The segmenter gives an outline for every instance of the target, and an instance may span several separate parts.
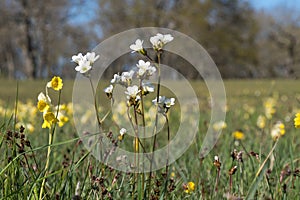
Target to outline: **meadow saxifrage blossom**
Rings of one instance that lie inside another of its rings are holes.
[[[87,54],[85,56],[87,61],[89,61],[91,65],[95,63],[94,62],[99,58],[99,55],[96,55],[95,52],[87,52]]]
[[[137,85],[135,85],[127,87],[127,91],[125,91],[125,94],[127,94],[127,99],[134,98],[137,96],[140,91]]]
[[[104,89],[104,91],[109,99],[113,98],[112,97],[113,89],[114,89],[113,85],[110,85]]]
[[[139,60],[137,65],[136,63],[136,65],[138,69],[137,74],[139,78],[149,78],[147,77],[151,76],[155,73],[156,69],[155,67],[151,66],[150,62],[148,61],[146,62],[142,60]]]
[[[116,84],[120,82],[121,78],[122,77],[118,74],[114,74],[113,79],[112,78],[110,82],[112,83],[110,84]]]
[[[300,112],[296,114],[294,120],[294,124],[295,128],[300,128]]]
[[[75,68],[76,71],[82,73],[80,74],[84,74],[87,73],[90,69],[91,71],[92,67],[89,61],[85,59],[82,60],[81,59],[78,63],[78,67],[77,65]]]
[[[137,52],[143,55],[146,55],[147,54],[144,48],[143,47],[143,40],[137,39],[134,44],[131,44],[130,47],[131,51],[132,49],[132,53]]]
[[[84,55],[83,57],[82,53],[77,54],[79,55],[73,55],[72,57],[72,61],[78,64],[79,62],[80,61],[84,59]]]
[[[58,76],[54,76],[51,81],[48,82],[47,85],[48,88],[52,88],[57,91],[62,89],[63,85],[62,79]]]
[[[134,73],[134,72],[135,71],[131,70],[128,72],[122,72],[120,79],[120,84],[126,86],[126,87],[131,85],[132,80]]]
[[[157,102],[157,98],[153,99],[152,102],[155,105],[159,104],[158,105],[158,111],[161,113],[167,113],[171,106],[175,105],[175,98],[167,98],[164,96],[159,96],[158,100]]]
[[[162,35],[164,34],[157,33],[156,35],[150,38],[150,41],[152,45],[154,50],[159,51],[163,48],[164,45],[170,42],[174,39],[172,35],[168,34]]]
[[[131,86],[127,87],[127,91],[126,89],[125,94],[127,94],[127,96],[126,96],[128,100],[128,106],[135,105],[137,105],[138,101],[139,103],[140,98],[139,94],[140,92],[139,87],[136,85]]]
[[[119,141],[123,140],[124,136],[127,132],[128,131],[124,128],[121,128],[119,132],[118,140],[121,140]]]
[[[78,64],[75,68],[75,70],[83,74],[87,73],[88,71],[92,69],[92,66],[94,63],[99,57],[99,55],[96,55],[95,52],[87,52],[87,54],[83,56],[82,53],[80,53],[77,55],[73,55],[72,57],[72,61]]]
[[[144,96],[152,92],[154,92],[154,86],[149,83],[146,83],[142,82],[142,95],[144,95]]]

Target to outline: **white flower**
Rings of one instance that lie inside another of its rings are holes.
[[[82,53],[77,54],[79,55],[73,55],[72,57],[72,61],[78,64],[79,62],[80,61],[84,59],[84,55],[83,57]]]
[[[157,102],[158,104],[158,109],[159,107],[158,111],[163,113],[167,113],[171,106],[175,104],[175,98],[167,98],[164,96],[159,96],[158,102],[157,101],[157,98],[151,101],[155,104],[153,105],[157,105]]]
[[[72,57],[72,61],[78,64],[78,66],[76,66],[75,70],[83,74],[87,72],[92,68],[92,64],[99,58],[99,55],[96,56],[95,52],[88,52],[87,54],[83,56],[82,53],[80,53],[77,55],[73,55]]]
[[[123,136],[127,131],[125,128],[121,128],[120,131],[120,135]]]
[[[75,70],[83,74],[89,71],[92,67],[90,64],[90,61],[89,61],[85,59],[82,59],[84,60],[80,60],[78,63],[78,66],[76,66]]]
[[[92,53],[88,52],[87,52],[86,56],[85,54],[86,60],[90,62],[90,64],[93,64],[99,57],[99,55],[96,56],[95,52],[90,52]]]
[[[138,72],[137,73],[138,77],[144,78],[148,78],[149,76],[153,75],[156,70],[156,68],[152,66],[151,65],[149,61],[146,62],[142,60],[139,60],[138,64],[136,64],[137,68],[138,68]]]
[[[131,99],[131,98],[135,99],[140,91],[137,85],[135,85],[127,87],[127,91],[125,91],[125,94],[129,95],[127,97],[127,99]]]
[[[135,65],[139,68],[138,73],[139,76],[143,76],[144,74],[147,70],[150,65],[150,62],[148,61],[146,62],[142,60],[139,60],[138,64]]]
[[[219,157],[218,156],[214,156],[214,161],[219,161]]]
[[[152,99],[152,101],[154,105],[156,105],[158,104],[156,103],[161,104],[164,102],[165,98],[165,96],[159,96],[158,100],[158,102],[156,97],[153,101]]]
[[[164,45],[170,42],[175,38],[169,34],[164,35],[159,33],[158,34],[150,38],[150,42],[151,42],[154,49],[155,50],[161,50]]]
[[[147,94],[151,92],[154,92],[154,86],[149,83],[145,83],[143,82],[142,84],[143,94]]]
[[[111,81],[112,84],[119,83],[121,79],[121,76],[118,74],[114,74],[114,76],[112,80]]]
[[[38,101],[42,101],[41,100],[48,103],[51,103],[51,100],[49,96],[44,94],[42,91],[41,93],[39,93],[38,97]]]
[[[163,36],[162,42],[165,44],[166,44],[172,41],[174,38],[171,34],[167,34]]]
[[[113,89],[113,85],[109,85],[108,87],[104,89],[104,92],[110,94],[112,93]]]
[[[173,105],[175,104],[175,98],[166,98],[164,101],[164,107],[169,108]]]
[[[135,44],[130,45],[130,49],[133,50],[132,53],[137,52],[141,52],[142,53],[144,51],[143,46],[143,40],[137,39],[135,42]]]
[[[120,77],[120,84],[127,86],[129,86],[131,84],[132,78],[134,74],[134,71],[132,70],[128,72],[122,72],[121,76]]]

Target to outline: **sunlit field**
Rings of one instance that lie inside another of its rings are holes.
[[[209,94],[204,82],[198,81],[190,81],[199,101],[201,116],[199,122],[199,129],[193,143],[179,159],[168,167],[152,173],[149,189],[152,199],[300,199],[300,142],[299,138],[300,130],[295,127],[294,123],[295,115],[300,112],[300,80],[224,80],[227,98],[226,117],[224,124],[213,124],[215,129],[222,129],[222,134],[212,151],[206,157],[201,157],[200,152],[202,142],[210,122],[210,101]],[[5,199],[39,199],[43,187],[43,199],[142,199],[146,191],[142,190],[144,184],[148,184],[149,175],[120,172],[104,165],[96,159],[84,147],[76,131],[72,117],[73,110],[72,103],[73,80],[63,80],[63,87],[60,100],[57,91],[49,90],[49,94],[52,98],[52,103],[56,105],[59,100],[64,110],[64,123],[56,127],[51,150],[50,161],[45,169],[48,144],[48,129],[42,128],[43,118],[37,107],[39,93],[45,90],[45,86],[49,80],[29,81],[20,81],[0,80],[0,150],[1,154],[0,171],[0,198]],[[108,85],[109,81],[99,83],[96,94],[100,106],[99,111],[101,117],[105,116],[109,108],[109,100],[103,90]],[[113,140],[118,140],[120,130],[112,124],[122,113],[108,113],[104,128]],[[168,113],[170,124],[171,135],[175,133],[177,128],[172,122],[178,120],[180,109],[194,109],[181,107],[175,104]],[[120,146],[133,152],[133,137],[125,135]],[[85,109],[81,118],[83,124],[87,122],[84,117],[92,112]],[[170,97],[171,92],[163,88],[161,92]],[[172,83],[180,85],[180,81]],[[163,140],[164,136],[157,136]]]

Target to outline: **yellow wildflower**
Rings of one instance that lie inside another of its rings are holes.
[[[260,115],[259,115],[257,119],[257,123],[256,123],[259,128],[262,129],[265,127],[266,123],[266,118],[264,116]]]
[[[37,105],[37,109],[38,108],[40,112],[44,112],[48,110],[49,108],[49,107],[48,103],[43,100],[39,100]]]
[[[294,124],[295,128],[300,128],[300,112],[296,114],[294,120]]]
[[[271,119],[273,115],[274,115],[276,111],[275,107],[276,103],[276,100],[273,98],[268,98],[264,103],[265,112],[265,116],[269,119]]]
[[[48,112],[43,115],[44,121],[42,127],[43,128],[51,128],[51,125],[59,121],[55,118],[55,116],[53,112]]]
[[[58,126],[60,127],[64,126],[65,123],[69,121],[69,118],[63,115],[62,115],[58,117],[59,122],[58,120]]]
[[[285,126],[282,122],[278,121],[273,127],[271,131],[271,135],[274,140],[275,140],[284,135],[285,133]]]
[[[241,140],[245,138],[244,133],[242,131],[238,130],[239,131],[234,131],[232,134],[235,139],[237,140]]]
[[[195,183],[193,182],[188,182],[188,183],[183,185],[184,191],[184,192],[189,194],[193,192],[195,189]]]
[[[213,129],[217,132],[221,130],[226,128],[227,126],[226,122],[222,121],[217,121],[219,122],[215,122],[213,125]]]
[[[63,85],[62,79],[60,77],[56,76],[54,76],[51,81],[47,83],[47,87],[50,88],[50,87],[57,91],[62,89]]]
[[[41,92],[38,96],[38,100],[37,107],[40,112],[46,112],[50,107],[51,100],[49,96],[44,94],[44,93]]]

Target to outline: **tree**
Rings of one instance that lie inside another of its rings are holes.
[[[251,70],[247,69],[257,65],[256,45],[255,40],[258,29],[254,16],[254,11],[248,4],[243,1],[237,0],[204,0],[200,1],[184,0],[124,0],[121,4],[114,0],[99,0],[99,8],[98,19],[101,26],[104,38],[116,33],[132,28],[150,26],[171,28],[182,32],[192,37],[205,47],[212,56],[222,72],[226,77],[235,76],[251,76]],[[192,74],[196,73],[190,68],[188,68],[182,73],[189,74],[188,76],[198,78]],[[174,59],[171,66],[179,70],[182,65],[177,65]]]

